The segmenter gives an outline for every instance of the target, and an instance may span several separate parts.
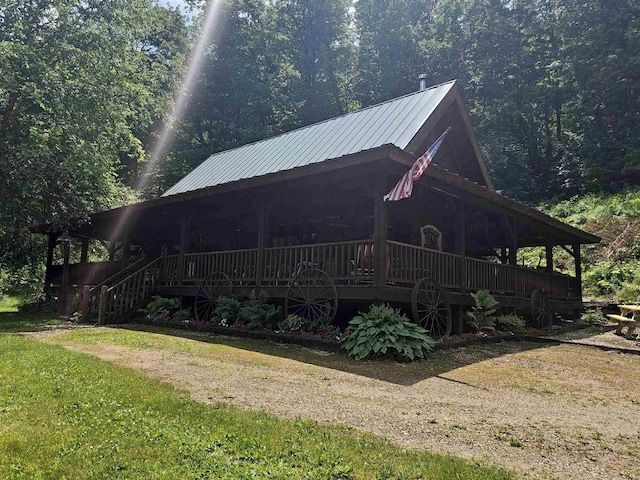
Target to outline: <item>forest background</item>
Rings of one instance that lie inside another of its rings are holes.
[[[30,234],[29,227],[46,223],[62,228],[73,219],[86,219],[90,213],[158,195],[213,153],[281,133],[417,90],[417,75],[426,72],[430,86],[456,78],[496,190],[604,237],[602,245],[586,252],[584,283],[590,294],[640,300],[640,6],[636,0],[317,0],[218,0],[216,22],[198,59],[191,54],[207,4],[191,1],[188,13],[147,0],[0,0],[0,293],[31,293],[41,289],[45,251],[43,236]],[[189,63],[200,62],[195,82],[176,96]],[[537,252],[523,252],[522,262],[535,263]],[[160,141],[168,133],[174,142],[165,146]]]

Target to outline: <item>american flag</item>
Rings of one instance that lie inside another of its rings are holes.
[[[411,196],[413,187],[413,182],[418,180],[423,173],[432,161],[438,149],[442,143],[446,134],[452,129],[449,126],[445,131],[423,155],[417,159],[411,168],[398,182],[395,186],[388,194],[384,196],[384,201],[396,201]]]

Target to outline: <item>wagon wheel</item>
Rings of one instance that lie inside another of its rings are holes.
[[[531,314],[535,325],[539,328],[549,327],[548,323],[550,319],[549,305],[548,298],[544,291],[540,289],[533,289],[531,296]]]
[[[418,281],[414,287],[412,295],[412,309],[414,321],[427,330],[430,336],[436,338],[450,335],[452,328],[452,315],[450,306],[447,300],[442,287],[434,280],[428,277],[424,277]]]
[[[334,282],[323,270],[315,269],[308,269],[301,272],[289,283],[285,301],[285,311],[289,314],[295,314],[313,322],[323,320],[327,324],[331,324],[336,314],[338,301],[337,291]]]
[[[215,304],[219,296],[230,296],[232,284],[230,279],[224,272],[214,272],[205,278],[202,282],[195,297],[194,310],[196,320],[210,322],[215,306]]]

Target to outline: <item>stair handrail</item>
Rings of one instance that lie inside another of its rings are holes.
[[[159,256],[136,271],[132,273],[119,282],[109,287],[105,285],[101,286],[98,319],[98,324],[104,324],[106,316],[106,312],[108,308],[108,303],[109,293],[122,285],[130,279],[143,272],[160,263],[165,257]]]
[[[87,319],[90,313],[92,302],[92,297],[97,296],[103,286],[108,285],[116,279],[123,275],[127,276],[127,272],[135,268],[139,268],[140,264],[147,264],[149,257],[145,256],[128,265],[111,276],[94,286],[85,285],[82,290],[81,301],[79,311],[83,320]]]
[[[90,294],[100,290],[102,286],[107,285],[112,282],[116,278],[124,274],[126,275],[127,271],[139,266],[141,264],[149,261],[149,257],[145,255],[139,259],[132,263],[127,266],[110,277],[104,280],[98,284],[90,288]]]

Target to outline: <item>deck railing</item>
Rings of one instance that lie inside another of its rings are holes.
[[[346,285],[368,285],[374,282],[377,267],[373,240],[355,241],[265,248],[262,253],[262,263],[258,269],[259,251],[255,249],[198,253],[161,257],[112,287],[102,289],[101,301],[105,302],[103,321],[109,321],[139,307],[159,286],[198,285],[212,272],[224,272],[235,285],[285,286],[302,270],[312,268],[324,270],[336,283]],[[564,275],[472,258],[465,258],[453,254],[388,240],[384,255],[385,263],[384,282],[390,286],[409,286],[426,276],[432,277],[446,288],[473,290],[485,289],[491,292],[529,296],[534,289],[544,289],[551,297],[564,298],[575,297],[579,291],[573,278]]]
[[[460,274],[460,266],[461,258],[456,255],[393,241],[389,241],[387,254],[389,267],[387,277],[388,281],[403,283],[414,283],[426,276],[430,276],[437,280],[443,286],[452,288],[459,287],[461,283]]]
[[[264,285],[275,285],[292,280],[298,273],[307,268],[317,268],[325,271],[334,281],[341,282],[372,281],[374,275],[375,263],[373,241],[354,241],[293,246],[271,247],[264,249],[262,276]]]
[[[217,271],[224,272],[235,285],[256,285],[257,248],[240,250],[209,252],[185,254],[181,259],[180,255],[165,256],[160,266],[160,285],[191,284],[196,284],[201,282],[210,274]]]
[[[534,289],[542,289],[551,296],[560,298],[575,296],[577,290],[572,286],[573,279],[569,276],[516,266],[502,264],[474,258],[465,257],[464,271],[461,267],[462,257],[447,253],[393,241],[388,241],[388,261],[390,266],[386,280],[403,283],[413,283],[425,276],[430,276],[447,288],[460,288],[464,285],[466,289],[475,290],[483,289],[498,293],[529,295]],[[462,274],[465,278],[463,283]]]

